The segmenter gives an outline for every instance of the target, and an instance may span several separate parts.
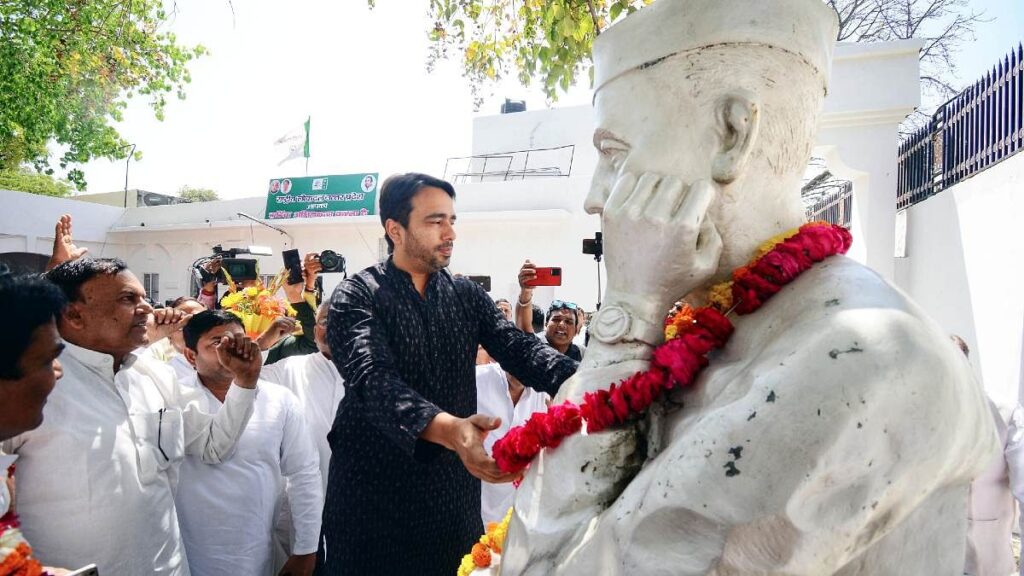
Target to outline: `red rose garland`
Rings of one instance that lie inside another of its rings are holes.
[[[690,387],[708,362],[707,354],[724,346],[732,334],[734,325],[724,316],[735,305],[735,311],[742,315],[756,311],[772,296],[817,262],[836,254],[846,254],[852,242],[852,235],[844,228],[821,221],[800,226],[795,234],[785,234],[784,239],[768,241],[760,250],[761,255],[748,264],[733,271],[733,281],[711,288],[710,305],[695,309],[686,306],[666,322],[666,342],[653,351],[651,367],[603,390],[585,393],[582,407],[567,401],[551,407],[548,412],[534,414],[524,425],[513,428],[493,446],[493,456],[500,469],[507,474],[526,469],[542,448],[555,448],[567,437],[580,431],[585,420],[588,433],[595,433],[640,417],[661,394],[669,389]]]

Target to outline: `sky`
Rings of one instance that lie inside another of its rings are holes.
[[[539,87],[523,88],[514,79],[487,90],[494,92],[475,112],[468,83],[462,78],[458,61],[442,62],[429,74],[425,67],[428,50],[426,0],[377,0],[377,7],[371,11],[364,0],[210,0],[176,0],[177,12],[168,26],[184,45],[203,44],[211,53],[193,62],[186,100],[169,100],[164,121],[157,121],[144,98],[131,101],[118,129],[127,142],[135,144],[142,157],[128,162],[128,187],[173,194],[183,186],[215,189],[223,199],[264,195],[269,179],[305,175],[302,159],[277,165],[287,152],[272,143],[311,117],[309,175],[420,171],[442,176],[447,158],[470,155],[473,117],[498,113],[503,98],[525,99],[529,110],[548,107]],[[962,85],[984,73],[1024,37],[1024,0],[970,0],[969,4],[992,21],[978,25],[976,41],[966,44],[957,58]],[[124,189],[126,161],[97,160],[84,165],[89,193]],[[585,81],[553,104],[559,106],[589,104],[590,94]]]

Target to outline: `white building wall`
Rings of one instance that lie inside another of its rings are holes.
[[[51,253],[56,221],[64,214],[73,214],[73,231],[77,245],[88,248],[91,256],[123,256],[122,248],[108,237],[109,230],[115,226],[124,213],[123,208],[80,202],[70,199],[63,199],[4,190],[0,190],[0,244],[0,254],[10,252],[27,252],[47,255]]]
[[[990,396],[999,403],[1016,404],[1022,397],[1024,362],[1024,301],[1021,297],[1024,280],[1024,245],[1019,234],[1024,221],[1024,196],[1020,193],[1024,179],[1024,154],[1018,154],[961,183],[909,208],[907,216],[906,257],[895,260],[896,282],[948,332],[962,336],[971,347],[971,363]]]

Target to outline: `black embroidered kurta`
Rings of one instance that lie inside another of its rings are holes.
[[[441,410],[462,418],[476,413],[475,354],[479,343],[513,375],[552,395],[576,369],[577,363],[506,321],[487,294],[476,283],[441,271],[430,276],[423,298],[417,293],[409,275],[395,267],[391,259],[342,281],[332,297],[327,336],[334,361],[345,381],[346,391],[328,438],[332,451],[317,574],[340,575],[405,574],[451,576],[482,532],[479,481],[468,473],[455,453],[417,437]]]

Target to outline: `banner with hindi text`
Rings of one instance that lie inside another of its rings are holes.
[[[376,199],[378,179],[378,173],[355,174],[271,179],[269,185],[265,218],[272,220],[278,219],[374,215],[376,211]]]

